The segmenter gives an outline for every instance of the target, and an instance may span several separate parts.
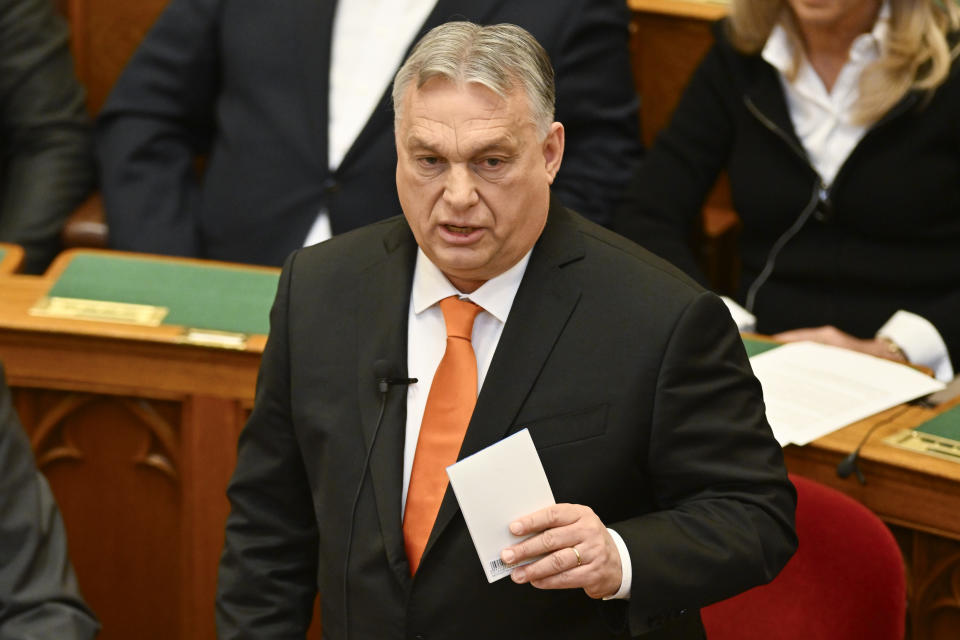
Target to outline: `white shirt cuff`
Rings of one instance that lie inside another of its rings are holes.
[[[620,599],[629,600],[632,582],[632,566],[628,550],[621,536],[617,532],[609,528],[607,530],[610,534],[618,550],[621,562],[622,574],[622,580],[619,590],[613,595],[604,597],[603,600]]]
[[[756,332],[756,316],[751,313],[727,296],[721,296],[721,300],[725,303],[737,327],[740,332]]]
[[[904,352],[909,362],[930,368],[938,380],[948,382],[954,378],[954,372],[947,348],[941,335],[931,322],[919,315],[899,309],[877,332],[876,336],[890,339]]]

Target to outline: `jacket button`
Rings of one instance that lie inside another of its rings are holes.
[[[335,179],[330,177],[321,182],[321,187],[324,192],[328,194],[336,193],[339,189],[339,186]]]

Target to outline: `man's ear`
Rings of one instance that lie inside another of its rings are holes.
[[[563,156],[565,141],[565,133],[563,125],[559,122],[552,122],[548,133],[542,144],[542,148],[545,161],[545,167],[548,177],[549,184],[552,184],[560,168]]]

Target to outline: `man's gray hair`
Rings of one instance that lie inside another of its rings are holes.
[[[445,77],[459,84],[476,83],[485,86],[504,99],[517,88],[522,88],[528,99],[532,120],[542,137],[546,136],[554,119],[555,86],[553,70],[547,53],[529,32],[513,24],[502,24],[483,26],[464,21],[445,23],[434,28],[419,41],[394,78],[392,97],[396,123],[400,117],[402,101],[409,86],[421,87],[433,77]]]

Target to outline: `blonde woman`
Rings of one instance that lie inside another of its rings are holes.
[[[957,61],[960,38],[960,6],[952,0],[733,0],[730,17],[716,28],[717,42],[696,71],[668,127],[662,132],[631,186],[627,205],[617,218],[616,229],[696,275],[700,274],[686,240],[711,185],[723,168],[729,172],[734,207],[743,221],[740,248],[742,267],[736,300],[728,303],[740,326],[786,340],[810,339],[929,366],[940,379],[951,379],[960,354],[960,66]]]

